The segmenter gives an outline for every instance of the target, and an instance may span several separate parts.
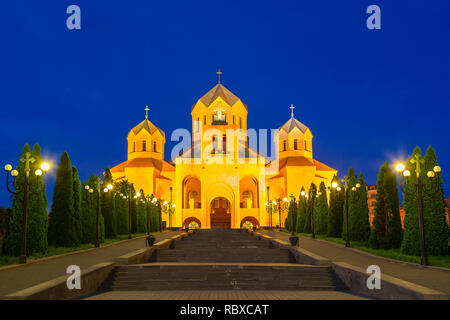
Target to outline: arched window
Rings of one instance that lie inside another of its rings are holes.
[[[214,134],[212,137],[212,148],[213,146],[211,154],[213,155],[215,154],[217,149],[218,149],[216,137]]]
[[[298,145],[297,144],[297,139],[294,139],[294,150],[297,150]]]
[[[156,145],[156,141],[154,141],[153,144],[153,152],[157,152]]]
[[[287,141],[285,140],[283,140],[283,151],[286,151],[287,149]]]
[[[142,146],[142,151],[144,151],[145,153],[146,149],[146,142],[144,139]]]
[[[311,151],[310,144],[310,142],[306,140],[304,142],[304,149],[307,151]]]
[[[222,149],[224,154],[226,154],[226,149],[227,151],[226,146],[227,143],[226,138],[226,134],[223,134],[222,139]]]

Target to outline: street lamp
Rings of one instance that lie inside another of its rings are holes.
[[[270,201],[269,193],[270,189],[270,187],[267,187],[267,201],[265,204],[267,213],[269,214],[269,226],[271,230],[272,228],[272,221],[273,223],[272,215],[273,211],[277,210],[276,209],[276,202],[274,201]]]
[[[153,196],[153,193],[152,195],[148,195],[145,197],[147,201],[147,227],[148,231],[147,234],[150,235],[151,225],[150,208],[151,205],[156,205],[157,198]]]
[[[310,204],[311,218],[310,216],[311,222],[311,238],[314,239],[315,239],[314,221],[314,207],[315,197],[318,197],[318,195],[313,193],[315,193],[315,191],[311,191],[311,189],[310,188],[310,192],[312,192],[312,195],[310,200]],[[308,195],[305,194],[305,197],[308,198]]]
[[[292,228],[291,235],[289,239],[290,242],[292,246],[296,246],[298,242],[299,238],[298,236],[295,236],[295,225],[297,216],[297,212],[295,204],[296,202],[295,196],[292,193],[290,196],[290,205],[292,205],[294,209],[291,213],[291,222]]]
[[[344,182],[345,210],[346,228],[346,240],[345,247],[350,247],[349,234],[349,218],[348,214],[349,200],[349,180],[347,176],[346,175],[342,181],[343,182]],[[339,184],[335,181],[331,183],[333,188],[334,188],[339,192],[343,189],[337,185]],[[354,192],[358,189],[360,188],[360,184],[358,183],[353,187],[352,186],[351,191]],[[352,200],[355,201],[355,199]]]
[[[35,170],[34,175],[39,176],[44,175],[43,180],[43,187],[37,187],[37,190],[31,191],[29,189],[30,183],[29,178],[31,169],[30,168],[30,164],[34,163],[36,159],[32,157],[30,152],[26,152],[24,157],[20,158],[20,162],[25,163],[25,178],[24,182],[22,186],[16,186],[16,178],[19,174],[18,170],[13,170],[12,165],[8,164],[4,167],[6,174],[6,185],[8,192],[14,195],[18,193],[23,187],[23,209],[22,224],[21,245],[21,249],[19,259],[19,264],[25,264],[27,260],[26,256],[27,238],[27,230],[28,208],[28,193],[34,194],[36,195],[42,192],[44,192],[46,184],[46,172],[50,169],[50,165],[46,162],[43,162],[40,167],[40,169]],[[9,172],[13,178],[11,182],[9,179]]]
[[[271,203],[269,194],[270,188],[271,187],[267,186],[267,202],[265,204],[267,213],[269,214],[269,227],[272,228],[272,216],[273,208],[272,203]]]
[[[168,213],[169,217],[169,228],[172,228],[172,215],[173,215],[175,211],[176,205],[172,203],[172,193],[173,189],[174,188],[170,187],[170,200],[168,204],[166,200],[163,204],[162,209],[162,210],[164,213]]]
[[[277,202],[273,201],[273,204],[278,208],[279,218],[279,229],[280,233],[282,231],[282,227],[281,212],[285,212],[288,209],[289,205],[289,201],[287,198],[283,198],[283,200],[280,198],[279,198],[275,201]]]
[[[399,183],[401,191],[406,195],[411,196],[417,195],[417,199],[419,219],[419,231],[420,235],[421,257],[421,265],[428,266],[428,258],[425,245],[424,216],[423,218],[423,192],[430,194],[438,191],[439,187],[437,180],[433,180],[436,174],[440,174],[441,170],[440,166],[434,166],[433,170],[426,173],[427,176],[431,181],[430,189],[422,184],[423,165],[426,162],[420,154],[415,154],[414,158],[410,159],[410,163],[414,165],[417,179],[417,183],[413,184],[415,192],[408,192],[406,188],[409,184],[409,178],[411,174],[410,170],[405,170],[405,165],[402,163],[398,163],[395,168],[399,175]],[[404,178],[404,182],[402,184],[402,174]]]
[[[95,248],[99,248],[100,246],[100,192],[102,183],[103,182],[99,181],[97,187],[98,188],[92,189],[89,185],[85,185],[85,190],[86,190],[90,193],[96,192],[96,235]],[[110,191],[108,190],[112,190],[113,186],[109,183],[103,190],[104,194]]]

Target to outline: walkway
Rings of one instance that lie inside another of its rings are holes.
[[[201,299],[228,300],[269,300],[314,299],[318,300],[335,299],[361,299],[361,297],[350,292],[342,292],[348,290],[340,279],[332,272],[330,266],[314,266],[295,263],[287,248],[275,248],[266,240],[259,240],[243,230],[218,230],[198,230],[185,240],[176,242],[172,249],[158,249],[151,262],[134,265],[117,266],[107,280],[102,285],[98,292],[86,299],[106,299],[195,300]]]
[[[450,271],[440,270],[436,269],[393,262],[380,258],[370,256],[355,249],[351,249],[347,248],[343,245],[322,240],[313,239],[300,236],[299,243],[300,247],[326,258],[334,262],[344,262],[365,269],[370,265],[378,265],[381,270],[381,275],[386,274],[407,281],[446,293],[450,295]],[[290,235],[286,233],[275,231],[259,230],[259,232],[284,241],[289,242]]]
[[[0,270],[0,298],[6,295],[41,283],[58,277],[66,274],[66,270],[69,265],[78,265],[82,270],[101,262],[109,262],[122,255],[145,247],[145,238],[137,238],[94,250],[90,250],[63,256],[44,261],[21,266],[12,269]],[[164,232],[161,234],[155,234],[156,242],[160,241],[173,236],[179,232]]]

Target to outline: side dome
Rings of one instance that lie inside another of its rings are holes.
[[[136,135],[143,130],[149,131],[148,132],[152,135],[157,131],[159,131],[163,137],[165,135],[164,131],[159,128],[147,119],[146,119],[140,123],[133,128],[132,128],[130,132],[132,132]]]

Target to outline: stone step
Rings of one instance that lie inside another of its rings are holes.
[[[141,285],[137,286],[133,285],[129,286],[114,286],[108,290],[117,291],[161,291],[174,290],[178,291],[185,290],[209,290],[207,291],[216,290],[286,290],[319,291],[330,291],[341,290],[338,288],[337,290],[336,286],[331,285],[303,285],[295,287],[289,288],[280,287],[276,286],[270,286],[252,283],[247,285],[243,284],[237,284],[223,285],[219,286],[215,285],[214,286],[210,285],[207,289],[201,288],[194,288],[190,285],[184,286],[162,285],[158,286],[154,285],[150,286]]]
[[[146,264],[115,267],[99,289],[100,291],[111,290],[130,291],[153,290],[325,290],[330,291],[347,289],[343,283],[328,266],[298,265],[288,248],[273,248],[268,241],[264,239],[260,240],[245,231],[239,230],[197,230],[191,235],[181,240],[175,241],[171,249],[157,249],[150,259],[151,263]]]
[[[345,286],[331,271],[330,267],[319,266],[315,267],[303,266],[288,267],[272,266],[217,266],[193,265],[185,266],[181,265],[175,266],[158,266],[146,265],[144,266],[130,266],[116,267],[112,274],[102,286],[103,290],[192,290],[231,290],[235,289],[248,290],[345,290]]]
[[[313,284],[325,284],[332,285],[334,281],[330,278],[319,277],[313,278],[301,278],[279,279],[271,277],[266,278],[257,276],[227,277],[219,279],[216,277],[211,277],[199,275],[195,275],[187,278],[181,277],[159,278],[146,278],[148,279],[136,278],[131,279],[125,278],[119,278],[114,280],[114,285],[118,285],[133,284],[137,285],[144,284],[165,284],[176,283],[177,285],[185,283],[189,283],[193,286],[201,286],[226,283],[230,283],[232,281],[242,283],[260,283],[280,286],[283,287],[297,286],[304,283]]]

